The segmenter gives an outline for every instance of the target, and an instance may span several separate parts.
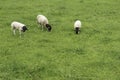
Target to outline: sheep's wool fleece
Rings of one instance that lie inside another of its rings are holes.
[[[74,28],[79,27],[80,28],[81,27],[81,23],[78,19],[74,24]]]
[[[11,26],[15,28],[15,29],[19,29],[22,30],[22,27],[26,25],[23,24],[15,21],[13,22],[12,22]]]
[[[43,15],[38,15],[37,18],[38,22],[44,25],[49,23],[47,18]]]

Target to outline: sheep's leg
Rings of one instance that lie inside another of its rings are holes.
[[[38,21],[35,22],[38,24],[38,28],[40,28],[40,24],[41,25]]]
[[[11,29],[14,35],[16,35],[15,30],[14,26],[13,28],[12,26]]]
[[[20,29],[19,31],[20,37],[21,39],[21,34],[22,34]]]
[[[13,33],[15,35],[16,35],[15,30],[14,28]]]
[[[38,26],[38,28],[41,28],[43,32],[43,27],[40,23]]]
[[[38,28],[41,28],[43,32],[44,25],[43,27],[40,23],[38,26]]]
[[[37,21],[38,27],[39,29],[40,27],[40,25]]]
[[[44,27],[43,25],[42,28],[42,32],[44,28]]]
[[[41,28],[43,32],[43,27],[39,22],[38,24],[38,28]]]

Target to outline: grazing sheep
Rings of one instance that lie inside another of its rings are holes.
[[[38,15],[37,18],[37,22],[40,26],[41,24],[42,30],[42,32],[44,28],[48,28],[46,29],[50,32],[52,28],[48,21],[48,19],[43,15]]]
[[[74,29],[77,35],[79,32],[81,27],[81,23],[78,19],[77,21],[75,21],[74,25]]]
[[[18,30],[19,30],[20,36],[21,38],[21,33],[26,31],[27,30],[28,30],[26,26],[26,25],[23,24],[19,22],[14,21],[14,22],[11,23],[11,29],[12,29],[14,36],[16,34],[15,31]]]

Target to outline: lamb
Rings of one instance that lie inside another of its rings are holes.
[[[21,37],[21,33],[26,31],[27,30],[28,30],[26,26],[26,25],[16,21],[13,21],[11,24],[11,28],[13,32],[14,35],[16,35],[15,31],[18,30],[19,30],[20,37]]]
[[[40,26],[41,24],[42,30],[42,32],[44,28],[48,28],[46,29],[50,32],[52,28],[48,21],[48,19],[43,15],[38,15],[37,18],[37,22]]]
[[[79,20],[75,21],[74,25],[74,29],[77,35],[79,33],[81,26],[81,22],[82,21]]]

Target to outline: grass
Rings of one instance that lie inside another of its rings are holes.
[[[0,3],[0,33],[1,33],[0,40],[0,80],[120,80],[120,52],[120,36],[119,38],[120,30],[120,11],[119,0],[72,0],[74,1],[68,0],[38,0],[1,0]],[[52,32],[41,31],[37,26],[36,21],[36,16],[39,14],[43,14],[48,17],[50,23],[53,27]],[[12,33],[10,29],[10,23],[15,20],[23,23],[28,26],[29,30],[22,35],[22,38],[19,37],[19,32],[15,37]],[[76,35],[73,30],[73,24],[76,19],[80,19],[82,23],[82,28],[80,34]]]

